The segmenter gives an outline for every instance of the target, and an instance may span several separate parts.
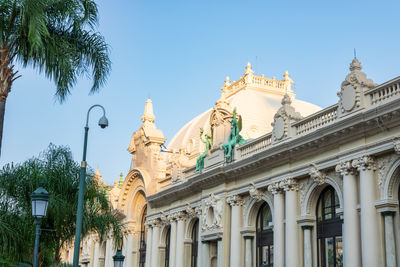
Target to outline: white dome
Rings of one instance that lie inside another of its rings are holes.
[[[222,88],[223,92],[220,98],[225,100],[229,104],[230,112],[232,112],[235,106],[237,109],[237,113],[242,116],[243,126],[241,134],[245,139],[253,139],[266,134],[272,131],[271,123],[273,122],[275,114],[281,106],[282,97],[287,93],[291,96],[292,102],[291,106],[304,117],[305,117],[322,109],[314,104],[295,99],[291,89],[292,82],[287,71],[285,72],[283,80],[279,81],[274,78],[272,79],[264,78],[264,76],[255,76],[252,74],[251,65],[246,66],[245,76],[240,78],[237,82],[230,84],[229,77],[226,78],[225,84]],[[210,117],[213,109],[211,108],[193,119],[179,130],[169,143],[168,148],[170,150],[186,149],[188,153],[195,153],[204,151],[203,145],[200,141],[199,134],[199,129],[203,127],[206,133],[210,131]]]
[[[242,115],[243,123],[241,134],[245,139],[253,139],[272,131],[271,123],[273,122],[275,114],[281,106],[282,95],[268,93],[252,90],[241,90],[230,98],[227,101],[232,109],[236,106],[238,114]],[[167,148],[171,150],[182,148],[186,148],[189,152],[200,150],[202,151],[199,146],[199,129],[204,128],[207,133],[210,128],[210,116],[213,109],[209,109],[193,119],[180,129],[176,135],[171,140]],[[304,117],[305,117],[322,109],[314,104],[295,99],[292,99],[292,107]]]

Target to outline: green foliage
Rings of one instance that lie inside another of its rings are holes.
[[[6,164],[0,172],[0,258],[16,263],[22,261],[30,261],[32,256],[34,237],[34,221],[31,215],[31,200],[30,195],[38,186],[39,182],[44,183],[44,187],[50,194],[50,198],[47,213],[40,228],[56,230],[54,232],[42,231],[40,245],[40,259],[43,266],[49,266],[55,263],[59,263],[60,257],[60,249],[65,245],[70,243],[74,238],[79,182],[80,163],[74,161],[71,152],[68,148],[51,145],[37,157],[32,158],[20,164]],[[92,179],[93,171],[89,170],[86,178],[85,201],[82,235],[84,236],[91,232],[97,232],[102,241],[108,233],[112,232],[115,241],[121,240],[122,232],[122,226],[121,219],[113,212],[105,195],[100,192],[100,186]]]
[[[15,59],[25,67],[29,65],[45,74],[49,78],[55,81],[57,87],[56,96],[62,102],[70,92],[70,88],[75,85],[79,76],[91,76],[93,80],[91,92],[95,92],[104,84],[111,69],[111,63],[108,55],[109,49],[102,36],[96,30],[98,19],[98,12],[96,3],[92,0],[0,0],[0,53],[6,55],[7,60],[11,62]]]

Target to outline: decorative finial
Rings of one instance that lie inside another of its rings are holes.
[[[360,63],[356,57],[352,60],[352,61],[350,65],[350,71],[359,71],[363,68],[362,67]]]
[[[150,98],[149,97],[146,101],[144,112],[144,113],[141,119],[143,123],[144,122],[154,122],[155,118],[153,111],[153,107],[152,102]]]
[[[97,176],[101,175],[98,168],[97,167],[95,174],[95,175],[99,175]]]
[[[226,76],[225,81],[225,85],[228,86],[230,85],[230,80],[229,76]]]
[[[120,175],[119,186],[119,188],[122,188],[123,182],[123,173],[121,171]]]
[[[356,53],[356,49],[354,47],[354,58],[357,58]]]
[[[250,74],[253,74],[254,72],[252,69],[252,67],[249,61],[246,66],[246,71],[245,69],[244,75],[246,76]]]

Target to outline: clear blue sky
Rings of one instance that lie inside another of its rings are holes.
[[[88,150],[88,163],[94,168],[99,168],[105,180],[110,184],[119,177],[121,171],[125,176],[129,169],[131,157],[127,150],[132,133],[140,126],[145,100],[149,95],[153,101],[156,123],[168,140],[189,120],[212,106],[218,98],[226,75],[236,80],[241,76],[248,61],[254,63],[258,57],[258,73],[269,77],[276,76],[279,80],[287,69],[296,85],[297,98],[325,107],[338,102],[337,94],[353,56],[353,48],[357,48],[357,56],[361,62],[367,75],[379,84],[400,75],[400,36],[399,1],[314,1],[206,1],[100,0],[98,4],[100,15],[99,31],[103,33],[110,46],[113,69],[107,84],[98,94],[88,95],[90,82],[82,78],[64,104],[60,104],[54,99],[55,84],[31,69],[20,69],[22,77],[15,82],[7,101],[2,152],[0,166],[12,161],[19,162],[38,154],[51,143],[70,146],[77,161],[82,160],[83,130],[87,109],[93,104],[99,103],[105,106],[111,127],[102,130],[96,125],[101,113],[99,109],[91,114]]]

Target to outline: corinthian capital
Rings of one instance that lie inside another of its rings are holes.
[[[287,178],[283,180],[282,180],[279,185],[285,191],[297,191],[299,190],[299,186],[295,179],[291,178]]]
[[[375,170],[376,168],[376,164],[374,160],[371,156],[367,155],[362,156],[352,161],[352,166],[360,171],[361,170]]]
[[[244,204],[243,198],[238,195],[232,195],[234,196],[229,196],[227,199],[227,203],[231,206],[240,206]]]
[[[321,185],[325,183],[326,181],[326,174],[318,170],[318,168],[316,164],[312,163],[310,166],[309,173],[310,177],[319,185]]]
[[[342,175],[354,174],[355,169],[354,168],[352,165],[351,161],[342,161],[337,164],[335,168],[336,172],[340,173]]]
[[[184,211],[178,211],[176,214],[177,221],[178,220],[186,220],[188,216],[188,214]]]
[[[283,193],[282,192],[282,188],[280,186],[280,182],[276,182],[268,186],[268,191],[272,193],[273,194]]]

